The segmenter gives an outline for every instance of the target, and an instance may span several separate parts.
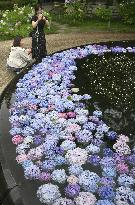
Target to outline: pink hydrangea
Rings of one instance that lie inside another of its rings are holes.
[[[25,161],[26,159],[27,161],[27,155],[25,154],[20,154],[22,155],[18,155],[16,158],[16,159],[19,164]]]
[[[118,135],[118,139],[126,143],[127,142],[129,142],[129,137],[122,134],[120,135]]]
[[[75,118],[76,117],[76,113],[74,112],[68,112],[67,115],[69,118]]]
[[[67,114],[65,113],[58,113],[58,117],[61,118],[65,118],[66,119],[67,118]]]
[[[67,131],[71,132],[75,132],[81,130],[81,126],[78,126],[80,125],[73,123],[75,124],[72,124],[67,127]]]
[[[74,184],[78,183],[79,179],[75,176],[74,175],[70,175],[67,179],[67,182],[70,184]]]
[[[96,201],[96,198],[92,193],[88,192],[80,192],[79,195],[75,200],[76,204],[79,205],[94,205]]]
[[[24,138],[20,135],[15,135],[12,139],[12,143],[16,145],[20,143],[22,143]]]
[[[125,174],[129,172],[129,168],[128,168],[127,164],[123,163],[120,163],[116,165],[116,168],[119,174]]]

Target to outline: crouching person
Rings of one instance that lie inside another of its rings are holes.
[[[23,38],[20,36],[18,36],[14,38],[13,45],[11,48],[11,50],[9,56],[7,60],[7,68],[14,71],[18,72],[22,70],[24,68],[31,66],[33,63],[33,61],[31,53],[31,49],[27,49],[23,48]]]

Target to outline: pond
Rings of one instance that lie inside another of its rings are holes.
[[[40,64],[35,66],[27,73],[18,75],[9,85],[1,97],[1,111],[0,115],[1,119],[1,145],[7,165],[16,181],[21,187],[24,204],[30,204],[37,205],[42,203],[46,204],[63,205],[83,205],[84,203],[90,205],[120,205],[124,202],[131,205],[135,202],[133,189],[135,181],[135,154],[134,142],[135,140],[135,71],[135,53],[134,42],[113,42],[82,46],[54,54],[46,59]]]

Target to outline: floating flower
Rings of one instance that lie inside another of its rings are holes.
[[[98,188],[98,184],[100,180],[100,178],[96,173],[92,172],[88,171],[90,170],[86,170],[82,172],[79,176],[79,183],[85,191],[92,192],[96,192],[97,188]]]
[[[79,182],[77,181],[79,181],[77,177],[73,175],[71,175],[67,178],[67,182],[70,184],[75,184]]]
[[[87,159],[87,151],[83,149],[79,148],[78,148],[71,150],[67,151],[66,156],[65,154],[65,158],[69,161],[70,164],[76,164],[80,165],[85,164],[85,163]]]
[[[24,175],[26,179],[38,179],[39,178],[41,173],[39,167],[38,167],[35,165],[31,165],[30,167],[26,167],[26,169],[24,171]]]
[[[93,155],[89,156],[87,161],[91,164],[95,166],[101,165],[100,164],[100,162],[101,158],[97,155]]]
[[[94,145],[95,144],[91,144],[85,148],[87,152],[91,154],[95,154],[100,152],[100,148],[99,147]]]
[[[46,172],[41,172],[40,177],[39,175],[39,180],[42,181],[43,181],[47,182],[51,180],[51,174]]]
[[[60,198],[58,199],[57,199],[53,205],[75,205],[73,201],[70,199],[64,198]]]
[[[80,166],[82,165],[74,164],[70,166],[69,169],[69,173],[72,175],[78,176],[79,175],[83,172],[83,168]]]
[[[59,191],[59,189],[57,185],[54,185],[50,183],[51,184],[45,184],[40,186],[37,191],[37,196],[41,202],[42,203],[51,204],[55,202],[55,200],[61,197],[61,195]]]
[[[80,192],[78,197],[76,197],[75,202],[77,205],[85,205],[83,204],[88,205],[94,205],[96,201],[96,198],[92,193],[88,192]]]
[[[95,205],[115,205],[112,201],[106,200],[98,200]]]
[[[115,194],[113,188],[109,186],[103,186],[98,189],[98,193],[102,200],[103,199],[107,199],[110,200],[108,199],[113,200],[115,196]]]
[[[71,91],[75,93],[79,92],[79,88],[72,88]]]
[[[18,145],[16,144],[22,143],[24,138],[20,135],[15,135],[12,139],[12,143]]]
[[[93,115],[97,117],[101,117],[102,115],[102,111],[99,111],[97,110],[93,112]]]
[[[134,192],[131,188],[122,186],[116,189],[116,195],[115,200],[118,205],[118,202],[121,202],[119,201],[131,204],[135,204],[135,196],[134,198],[135,194],[135,190]]]
[[[108,137],[108,139],[112,140],[116,140],[117,136],[117,133],[113,131],[108,131],[107,135]]]
[[[59,183],[64,183],[67,177],[64,169],[60,169],[60,170],[57,169],[53,171],[51,175],[52,179],[53,180]]]
[[[120,163],[116,165],[117,172],[120,174],[125,174],[129,172],[129,168],[127,164],[124,163]]]
[[[77,184],[70,184],[65,188],[65,192],[66,196],[71,197],[69,198],[74,198],[78,196],[80,191],[80,186]]]
[[[65,140],[65,142],[64,140],[60,146],[61,147],[66,151],[70,150],[74,150],[72,149],[76,148],[76,146],[75,142],[73,142],[69,140]]]
[[[135,184],[135,179],[132,178],[132,177],[125,174],[123,174],[118,177],[118,182],[120,186],[125,186],[129,187]]]

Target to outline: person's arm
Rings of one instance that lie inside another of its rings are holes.
[[[30,54],[28,54],[28,53],[25,49],[21,49],[23,50],[20,50],[20,57],[26,61],[27,62],[31,62],[32,58]]]
[[[38,23],[42,18],[42,14],[39,15],[37,20],[36,21],[34,17],[32,20],[32,27],[35,28],[37,27]]]
[[[47,27],[50,27],[50,24],[47,18],[45,17],[43,17],[43,20],[45,20],[45,23]]]

